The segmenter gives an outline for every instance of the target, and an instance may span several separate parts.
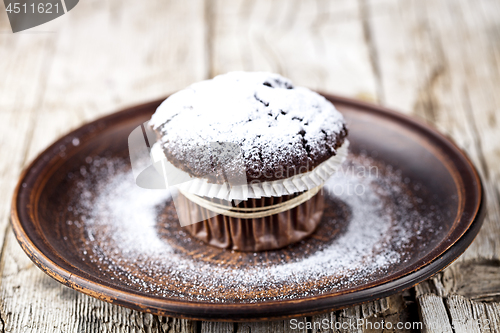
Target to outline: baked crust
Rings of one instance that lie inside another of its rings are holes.
[[[198,178],[204,178],[213,183],[224,183],[228,179],[240,177],[243,169],[247,182],[257,182],[272,181],[287,178],[310,171],[329,158],[336,155],[337,149],[343,144],[348,133],[343,117],[330,102],[320,95],[306,88],[294,87],[289,80],[276,74],[264,73],[233,72],[195,84],[171,96],[160,106],[150,122],[157,134],[167,159],[176,167]],[[223,153],[214,148],[213,143],[229,143],[238,148],[239,152]]]

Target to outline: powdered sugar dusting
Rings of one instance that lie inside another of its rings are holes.
[[[241,149],[249,178],[259,179],[264,171],[271,173],[284,165],[294,167],[307,166],[302,172],[309,171],[311,166],[318,164],[336,154],[336,150],[345,136],[345,124],[342,114],[324,97],[306,88],[293,86],[289,80],[277,74],[261,72],[232,72],[193,85],[172,95],[161,104],[150,121],[150,125],[161,134],[161,143],[169,158],[173,157],[187,168],[194,176],[201,177],[211,172],[213,167],[209,147],[209,142],[226,142],[237,144]],[[224,161],[227,170],[232,170],[231,159]]]
[[[169,193],[164,190],[146,190],[136,186],[130,171],[125,168],[101,168],[85,174],[79,185],[80,191],[94,191],[97,196],[84,196],[70,208],[78,215],[78,225],[85,240],[81,244],[82,260],[89,260],[101,270],[103,276],[135,289],[139,292],[160,297],[218,302],[256,302],[273,299],[292,299],[346,289],[368,283],[392,272],[408,258],[406,248],[416,241],[425,247],[425,240],[419,236],[422,232],[431,230],[429,217],[422,216],[415,207],[419,199],[411,197],[398,172],[384,167],[380,174],[365,173],[361,175],[356,171],[375,162],[366,158],[351,158],[345,168],[331,179],[325,186],[332,208],[326,211],[319,231],[310,238],[283,250],[258,253],[239,253],[209,247],[190,237],[178,224]]]

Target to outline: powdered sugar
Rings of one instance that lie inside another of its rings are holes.
[[[231,72],[193,85],[172,95],[160,105],[150,121],[150,125],[161,134],[161,143],[167,154],[183,164],[193,175],[201,177],[211,172],[213,168],[209,145],[212,142],[226,142],[236,144],[240,147],[246,165],[248,178],[255,179],[261,178],[263,172],[274,172],[284,165],[296,168],[306,166],[305,171],[336,154],[336,149],[342,142],[346,130],[343,117],[330,102],[320,95],[306,88],[293,86],[289,80],[276,74],[260,72]],[[229,171],[234,160],[223,161]],[[287,178],[285,176],[271,179]]]
[[[330,158],[315,168],[311,171],[291,177],[270,182],[262,182],[247,184],[241,184],[235,185],[226,183],[222,184],[211,184],[205,179],[192,177],[187,173],[182,170],[175,167],[166,159],[161,146],[156,142],[151,149],[151,155],[154,166],[158,174],[162,175],[164,183],[169,183],[184,192],[195,194],[199,196],[213,198],[213,197],[226,200],[246,200],[249,198],[256,198],[289,195],[309,190],[322,185],[332,176],[345,160],[348,153],[349,142],[346,139],[343,146],[338,149],[337,155]]]
[[[86,173],[79,186],[81,192],[92,191],[97,196],[84,196],[70,208],[78,215],[78,225],[85,240],[81,245],[82,260],[89,260],[101,270],[103,276],[135,289],[140,293],[177,299],[198,300],[213,302],[255,302],[273,299],[292,299],[344,289],[365,284],[396,270],[408,258],[405,248],[425,230],[430,230],[430,220],[418,212],[414,205],[418,200],[410,196],[399,174],[382,165],[380,174],[365,173],[361,176],[355,171],[364,166],[373,165],[374,160],[351,156],[351,161],[325,185],[331,208],[327,210],[317,233],[300,243],[282,250],[259,253],[239,253],[208,247],[186,234],[178,224],[170,197],[166,190],[147,190],[135,186],[131,172],[119,167],[101,169]],[[426,246],[422,239],[420,246]]]

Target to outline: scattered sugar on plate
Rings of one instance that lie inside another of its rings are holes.
[[[282,250],[256,253],[244,253],[212,248],[190,237],[178,224],[169,190],[143,189],[137,186],[126,161],[115,159],[95,158],[81,172],[77,187],[81,194],[78,202],[74,202],[69,208],[75,215],[74,220],[66,222],[82,232],[79,252],[87,263],[98,267],[103,277],[113,283],[123,284],[144,294],[177,299],[216,302],[255,302],[277,299],[293,299],[341,290],[366,284],[396,271],[404,263],[412,260],[407,251],[409,246],[425,247],[428,238],[422,236],[424,232],[434,231],[431,221],[440,217],[417,210],[419,199],[412,195],[400,172],[367,157],[351,155],[347,163],[324,187],[332,205],[342,206],[343,216],[325,213],[319,230],[310,238]],[[378,163],[376,174],[372,167]]]

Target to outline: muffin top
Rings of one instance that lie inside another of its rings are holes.
[[[263,182],[287,178],[310,171],[327,159],[336,155],[347,134],[344,118],[329,101],[322,96],[304,87],[294,87],[291,81],[277,74],[262,72],[233,72],[208,80],[196,83],[170,96],[160,105],[151,119],[150,124],[156,132],[163,150],[169,162],[193,176],[199,178],[204,178],[213,183],[222,183],[233,175],[241,174],[243,168],[248,182]]]

